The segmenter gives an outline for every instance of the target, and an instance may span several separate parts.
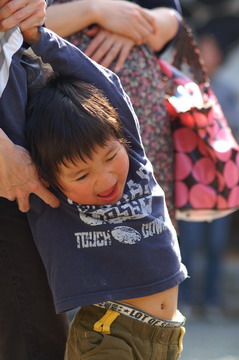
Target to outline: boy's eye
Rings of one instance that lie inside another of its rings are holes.
[[[76,181],[81,181],[87,178],[88,174],[85,174],[81,176],[76,179]]]
[[[107,159],[107,161],[112,161],[117,155],[117,153],[114,154],[114,155]]]

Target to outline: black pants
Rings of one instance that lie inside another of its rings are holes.
[[[5,199],[0,197],[0,360],[62,360],[64,357],[65,343],[67,334],[67,321],[65,316],[55,314],[52,297],[48,284],[45,270],[32,238],[26,215],[20,212],[15,202],[11,202]]]

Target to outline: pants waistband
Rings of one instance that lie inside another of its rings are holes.
[[[107,302],[97,303],[99,304],[94,304],[94,306],[106,309],[107,310],[112,310],[129,317],[142,322],[150,325],[157,326],[165,328],[177,328],[183,326],[185,323],[185,319],[182,315],[182,321],[174,321],[161,319],[157,317],[155,317],[139,309],[127,304],[119,302],[105,301]]]

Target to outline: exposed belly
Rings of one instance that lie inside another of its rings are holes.
[[[141,310],[159,318],[167,320],[177,320],[178,314],[177,310],[178,294],[178,286],[172,288],[162,292],[155,294],[143,297],[131,299],[121,300],[120,301],[133,306]]]

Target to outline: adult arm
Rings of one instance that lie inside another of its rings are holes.
[[[120,35],[101,28],[99,28],[94,35],[94,29],[88,31],[89,35],[93,34],[93,38],[90,43],[85,52],[90,57],[95,61],[99,62],[102,66],[108,67],[118,56],[118,59],[115,70],[117,72],[126,59],[132,47],[137,44],[127,36]],[[167,8],[160,8],[162,7],[148,10],[155,19],[156,29],[154,33],[149,34],[147,38],[144,42],[152,48],[156,52],[162,50],[166,44],[174,38],[179,30],[180,16],[175,10]]]
[[[101,28],[94,34],[94,29],[87,31],[93,37],[88,47],[86,48],[85,53],[95,61],[108,68],[115,59],[116,61],[114,71],[118,72],[121,68],[126,60],[132,48],[136,43],[132,41],[129,37],[120,35]],[[180,17],[181,19],[180,8],[172,1],[169,5],[173,8],[159,7],[146,10],[154,17],[156,26],[155,27],[155,33],[150,33],[145,41],[155,52],[161,51],[169,41],[171,41],[176,35],[179,29]],[[161,3],[159,0],[157,3]]]
[[[80,31],[89,25],[96,24],[109,31],[125,36],[129,37],[136,42],[135,43],[140,44],[148,37],[149,33],[153,33],[155,30],[155,21],[153,16],[147,11],[136,4],[127,1],[111,0],[82,0],[78,1],[72,1],[61,4],[52,5],[47,11],[46,26],[62,37],[66,37]]]
[[[179,25],[181,21],[182,9],[181,10],[180,0],[137,0],[137,4],[138,4],[142,7],[150,10],[151,14],[153,13],[157,25],[156,27],[156,31],[149,39],[149,44],[155,51],[159,51],[163,49],[166,44],[175,37],[179,29]]]
[[[20,54],[18,50],[21,46],[23,39],[19,30],[17,27],[8,30],[8,28],[22,21],[19,26],[26,30],[35,26],[42,25],[45,18],[45,1],[32,0],[27,2],[20,0],[8,1],[1,0],[0,7],[0,22],[1,30],[5,30],[0,38],[1,42],[1,89],[0,95],[1,99],[0,140],[0,197],[4,197],[10,200],[16,200],[21,211],[25,212],[29,210],[29,194],[34,193],[51,206],[56,208],[59,204],[59,201],[46,187],[39,178],[35,167],[31,160],[28,151],[23,147],[15,144],[6,134],[8,128],[8,135],[21,143],[24,130],[26,94],[26,82],[24,71],[19,64],[19,60]],[[15,120],[16,126],[13,125]]]
[[[129,1],[97,0],[71,1],[64,3],[54,5],[48,8],[47,15],[46,25],[60,36],[65,37],[69,36],[83,29],[89,25],[98,24],[98,31],[93,34],[90,44],[86,50],[87,55],[105,67],[109,67],[112,62],[116,59],[116,65],[114,69],[117,73],[123,65],[129,54],[133,46],[146,43],[155,51],[161,51],[167,43],[175,37],[179,28],[179,14],[181,9],[177,0],[137,1],[137,5]],[[153,20],[154,30],[152,31],[142,15],[148,14]],[[142,36],[139,38],[135,37],[138,33]]]
[[[148,36],[147,43],[155,52],[159,51],[171,40],[175,37],[179,29],[181,16],[176,10],[170,8],[162,7],[158,7],[153,9],[148,10],[155,20],[156,26],[156,31]]]

